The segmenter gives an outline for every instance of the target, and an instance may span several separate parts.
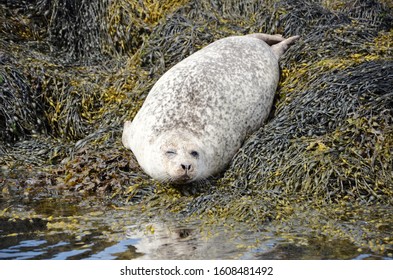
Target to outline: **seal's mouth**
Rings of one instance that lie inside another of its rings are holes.
[[[189,176],[188,174],[185,174],[179,177],[175,178],[174,177],[173,183],[178,184],[184,184],[192,182],[194,178]]]

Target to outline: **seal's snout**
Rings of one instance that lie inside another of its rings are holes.
[[[181,183],[187,183],[195,179],[194,169],[193,165],[188,163],[181,163],[178,169],[178,173],[174,182]]]
[[[190,164],[181,164],[181,167],[186,173],[192,171],[192,165]]]

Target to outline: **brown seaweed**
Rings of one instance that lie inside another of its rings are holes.
[[[0,156],[1,173],[0,182],[3,193],[8,193],[10,186],[26,191],[38,186],[43,190],[69,191],[85,195],[96,195],[117,203],[139,203],[146,216],[169,212],[188,219],[201,219],[210,224],[218,219],[228,221],[245,221],[255,227],[273,224],[276,230],[286,231],[296,221],[325,236],[347,237],[360,246],[392,252],[392,240],[375,232],[390,219],[386,207],[393,207],[393,91],[393,9],[389,1],[364,0],[344,1],[267,1],[245,0],[159,1],[153,0],[133,1],[37,0],[33,1],[6,1],[0,4]],[[133,118],[153,84],[166,70],[192,53],[215,40],[226,36],[246,34],[253,32],[279,33],[285,36],[300,35],[302,39],[286,53],[281,62],[281,79],[274,108],[269,121],[246,140],[225,173],[218,177],[190,186],[177,187],[156,183],[143,174],[130,153],[122,147],[120,139],[123,121]],[[351,210],[369,220],[361,236],[356,220],[352,219],[347,228],[326,220],[346,220]],[[305,210],[314,213],[314,218],[307,220],[302,214]],[[374,214],[367,210],[369,206],[377,207]],[[372,246],[366,242],[369,237],[373,240]],[[15,173],[26,173],[19,177]]]

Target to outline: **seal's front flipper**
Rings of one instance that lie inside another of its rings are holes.
[[[273,51],[277,58],[278,60],[285,52],[296,40],[300,38],[300,36],[292,36],[272,46],[271,47]]]
[[[123,132],[122,137],[122,142],[125,147],[129,149],[130,149],[130,145],[129,141],[131,136],[131,126],[132,122],[130,121],[126,121],[124,124]]]

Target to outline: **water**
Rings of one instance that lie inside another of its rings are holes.
[[[289,240],[283,236],[288,233],[276,234],[268,226],[265,230],[251,231],[245,225],[239,224],[231,230],[224,226],[214,225],[201,227],[197,222],[189,223],[171,220],[157,220],[141,221],[135,208],[117,207],[93,199],[59,198],[44,198],[32,201],[26,200],[2,200],[0,204],[0,259],[103,259],[107,260],[112,259],[390,259],[388,255],[379,255],[361,250],[347,239],[328,240],[306,232],[299,228],[298,238]]]

